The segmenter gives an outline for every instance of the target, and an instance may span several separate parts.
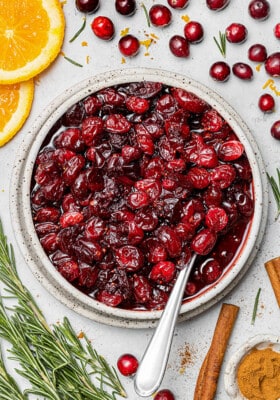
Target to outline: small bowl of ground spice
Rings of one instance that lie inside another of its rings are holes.
[[[231,358],[226,368],[225,375],[225,386],[227,394],[234,400],[280,400],[280,336],[266,335],[257,335],[246,342]]]

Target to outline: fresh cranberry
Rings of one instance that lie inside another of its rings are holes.
[[[169,46],[171,53],[177,57],[183,58],[187,58],[189,55],[189,44],[187,40],[182,36],[178,35],[175,35],[171,37],[169,41]]]
[[[155,4],[150,8],[149,12],[149,16],[151,23],[155,26],[159,27],[163,27],[168,26],[171,22],[172,18],[172,14],[169,8],[163,5],[159,4]]]
[[[277,23],[274,27],[273,31],[276,38],[279,39],[280,39],[280,23]]]
[[[252,0],[249,4],[248,9],[250,16],[255,19],[259,20],[263,20],[267,18],[268,18],[270,11],[270,5],[268,1],[266,0]]]
[[[266,59],[265,64],[265,69],[268,74],[274,77],[279,77],[280,75],[280,52],[277,52],[272,54]]]
[[[115,30],[113,22],[108,17],[104,16],[98,16],[92,21],[91,26],[93,33],[99,38],[103,40],[108,40],[112,39],[115,33]]]
[[[261,95],[259,99],[258,105],[261,111],[268,113],[272,112],[273,111],[275,106],[275,102],[273,96],[267,93]]]
[[[248,51],[248,57],[251,61],[258,62],[262,62],[266,60],[267,56],[267,51],[264,45],[260,44],[255,44],[251,46]]]
[[[243,80],[251,80],[253,76],[253,72],[252,68],[248,64],[240,62],[236,62],[232,67],[232,71],[234,75]]]
[[[187,23],[184,28],[184,34],[187,40],[191,43],[198,43],[203,40],[204,31],[202,26],[199,22],[195,21],[191,21]]]
[[[117,366],[120,373],[125,376],[130,376],[135,374],[138,368],[139,363],[138,362],[137,358],[133,355],[128,353],[121,356],[120,356],[117,362]]]
[[[124,36],[119,40],[118,47],[122,55],[124,55],[126,57],[132,57],[138,54],[140,47],[140,43],[138,39],[134,36],[130,34],[128,34]]]
[[[209,73],[212,78],[217,81],[224,82],[228,80],[230,76],[230,72],[231,72],[229,65],[225,62],[221,61],[217,62],[215,62],[210,68]]]
[[[117,12],[123,15],[129,16],[135,13],[136,9],[136,1],[134,0],[115,0],[115,7]]]
[[[232,43],[241,43],[245,41],[247,37],[248,31],[247,33],[247,29],[244,24],[238,23],[232,23],[227,27],[225,31],[226,37],[227,40]]]
[[[175,398],[173,394],[170,390],[166,389],[163,389],[159,391],[155,394],[154,400],[175,400]]]
[[[271,128],[271,134],[275,139],[280,140],[280,120],[279,120],[275,122],[274,122]]]
[[[188,6],[189,2],[189,0],[167,0],[168,3],[170,7],[174,8],[175,9],[183,9]]]
[[[230,0],[206,0],[206,3],[209,9],[214,10],[221,10],[223,9],[229,4]]]
[[[78,10],[84,13],[86,13],[90,14],[96,12],[99,7],[99,0],[76,0],[75,3]]]

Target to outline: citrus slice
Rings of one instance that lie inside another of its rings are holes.
[[[0,83],[3,84],[15,83],[30,79],[48,67],[58,54],[61,48],[64,36],[65,21],[61,5],[58,0],[0,0]]]
[[[10,140],[20,129],[22,127],[28,116],[31,108],[33,98],[34,88],[34,84],[32,79],[25,82],[8,85],[0,85],[0,146],[2,146]]]

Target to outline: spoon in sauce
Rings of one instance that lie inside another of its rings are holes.
[[[177,319],[181,306],[184,290],[197,256],[195,252],[185,266],[179,273],[175,284],[172,290],[168,301],[163,311],[157,327],[148,345],[138,368],[135,378],[134,387],[137,394],[144,397],[154,394],[160,385],[165,371],[172,342],[175,327]]]

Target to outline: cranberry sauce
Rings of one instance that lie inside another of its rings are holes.
[[[56,269],[74,286],[91,297],[110,306],[140,310],[162,309],[167,300],[179,270],[189,259],[193,251],[199,255],[185,292],[185,298],[189,299],[221,278],[241,246],[254,211],[254,203],[252,193],[252,173],[243,145],[226,121],[204,101],[188,91],[152,82],[137,82],[106,88],[90,95],[71,107],[52,128],[37,157],[34,169],[31,193],[31,203],[34,225],[42,246]]]

